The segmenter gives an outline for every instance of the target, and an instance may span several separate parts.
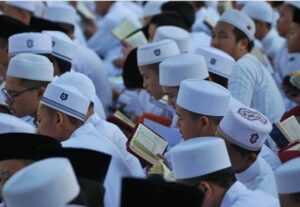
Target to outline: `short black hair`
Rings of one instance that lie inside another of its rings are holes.
[[[189,113],[191,115],[192,119],[196,120],[198,118],[202,116],[206,116],[207,117],[211,120],[217,125],[219,125],[219,124],[221,121],[223,117],[224,116],[213,116],[201,114],[196,113],[183,108],[183,109]]]
[[[150,24],[154,24],[158,27],[163,26],[174,26],[182,28],[186,30],[188,29],[188,27],[181,16],[180,15],[176,13],[171,11],[167,11],[160,14],[155,15],[151,18],[150,23]]]
[[[300,193],[291,193],[293,194],[288,194],[293,200],[300,204]]]
[[[241,147],[237,145],[230,142],[230,146],[234,149],[239,152],[239,153],[242,157],[246,157],[246,156],[254,153],[256,156],[259,154],[260,150],[256,151],[252,151]]]
[[[291,93],[295,94],[295,97],[299,95],[300,95],[300,89],[299,89],[293,85],[292,85],[290,81],[291,75],[287,75],[283,78],[282,85],[283,86],[284,86],[288,87]]]
[[[217,74],[209,72],[209,76],[211,77],[212,81],[226,88],[228,87],[228,78],[226,78]]]
[[[66,72],[70,71],[72,66],[72,63],[63,59],[56,57],[54,57],[56,61],[60,71],[60,74],[64,74]]]
[[[254,41],[249,39],[244,32],[243,32],[239,29],[235,27],[234,26],[233,33],[235,34],[236,38],[236,42],[238,42],[243,39],[247,39],[248,41],[247,49],[250,53],[253,48],[254,46]]]
[[[28,88],[39,87],[45,87],[45,89],[50,82],[45,81],[27,80],[29,79],[20,79],[20,81],[21,85]]]

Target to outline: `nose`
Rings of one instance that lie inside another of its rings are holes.
[[[218,48],[219,44],[219,43],[216,37],[212,37],[211,40],[211,46],[215,48]]]

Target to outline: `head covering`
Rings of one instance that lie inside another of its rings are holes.
[[[195,78],[196,79],[205,79],[209,76],[204,58],[202,56],[198,55],[185,53],[186,54],[181,54],[170,57],[161,62],[159,66],[159,79],[160,85],[165,86],[173,87],[175,86],[179,86],[182,80]]]
[[[46,7],[45,12],[43,18],[51,21],[54,22],[69,24],[75,26],[77,16],[76,11],[72,6],[68,5],[63,5],[59,4],[61,5],[53,5]]]
[[[165,39],[169,39],[174,40],[177,44],[179,48],[180,52],[187,52],[188,50],[190,39],[190,33],[185,30],[179,27],[171,26],[161,26],[157,28],[153,39],[153,42],[157,42]]]
[[[28,32],[30,31],[30,27],[29,27],[21,22],[17,20],[6,15],[2,15],[4,14],[0,15],[0,28],[6,28],[0,30],[0,37],[4,39],[8,40],[9,37],[15,34],[21,33]]]
[[[72,86],[53,83],[50,83],[47,87],[41,100],[40,103],[54,109],[69,115],[78,119],[84,121],[85,118],[87,113],[90,102],[87,98],[83,96],[81,92],[76,88]]]
[[[9,51],[8,51],[10,56],[13,56],[20,53],[24,53],[45,54],[51,54],[52,52],[52,41],[50,36],[44,34],[32,32],[33,33],[23,33],[14,35],[9,38]]]
[[[30,27],[36,32],[41,32],[46,30],[51,31],[60,31],[64,33],[67,33],[67,30],[66,30],[57,23],[41,18],[35,17],[31,17],[30,23]]]
[[[243,8],[242,11],[243,12],[248,15],[248,16],[254,20],[258,20],[263,22],[272,23],[273,19],[273,10],[270,4],[266,2],[262,1],[258,2],[247,2]]]
[[[178,91],[177,103],[180,107],[192,112],[199,114],[211,116],[224,116],[227,112],[229,108],[231,97],[231,95],[229,91],[223,87],[213,82],[208,81],[204,80],[194,79],[189,79],[181,82],[179,92]]]
[[[296,71],[298,72],[295,72],[291,75],[289,81],[290,79],[290,82],[292,85],[300,90],[300,71]]]
[[[14,116],[8,114],[0,113],[0,134],[6,133],[17,132],[31,133],[35,133],[36,129],[32,125],[27,123],[21,119]]]
[[[161,62],[162,61],[168,57],[179,54],[180,52],[178,47],[175,41],[171,40],[164,40],[157,42],[149,43],[140,47],[138,47],[137,56],[138,66],[148,65]]]
[[[219,125],[218,132],[226,139],[230,142],[243,148],[252,151],[259,151],[265,142],[268,136],[272,129],[272,125],[268,119],[264,115],[257,111],[242,104],[234,104],[225,116],[224,116]]]
[[[83,178],[88,179],[94,181],[98,183],[103,183],[105,179],[109,166],[111,159],[111,155],[106,154],[101,152],[92,150],[77,148],[67,148],[49,147],[45,147],[39,149],[37,154],[40,159],[43,159],[51,157],[64,157],[69,159],[71,163],[75,173],[78,178]]]
[[[289,194],[300,193],[300,179],[297,179],[299,175],[300,171],[300,159],[299,157],[288,161],[277,168],[274,173],[275,175],[277,185],[277,189],[279,194]]]
[[[143,13],[144,17],[151,16],[161,13],[161,5],[166,2],[164,1],[150,1],[146,2],[146,3],[143,8]]]
[[[199,137],[182,142],[174,147],[171,151],[171,160],[173,168],[173,172],[176,179],[187,179],[205,175],[222,170],[226,168],[231,167],[231,163],[229,158],[224,140],[220,138],[214,137]]]
[[[22,169],[13,175],[5,184],[3,190],[4,199],[9,207],[36,207],[40,206],[47,207],[62,207],[73,199],[78,195],[80,188],[71,165],[67,159],[63,158],[51,158],[34,163]]]
[[[48,82],[52,81],[54,74],[54,70],[53,65],[46,56],[39,55],[27,53],[20,53],[12,58],[9,62],[7,73],[7,76],[24,79],[31,80],[40,81],[44,81]]]
[[[233,9],[229,9],[225,11],[220,18],[219,22],[224,22],[230,24],[239,29],[252,41],[253,39],[254,41],[255,25],[252,19],[244,13],[240,11]]]
[[[37,150],[40,147],[60,147],[61,145],[59,141],[51,137],[40,135],[29,133],[6,133],[4,134],[0,134],[0,160],[17,159],[23,159],[36,160],[36,156]]]
[[[195,53],[203,56],[205,60],[209,72],[219,75],[227,79],[230,77],[235,61],[231,56],[219,49],[211,47],[200,47],[196,49]]]
[[[198,189],[191,187],[174,183],[169,183],[157,180],[151,179],[129,178],[123,178],[122,184],[121,207],[137,207],[141,206],[141,201],[144,201],[142,205],[144,207],[154,207],[152,206],[161,207],[167,206],[178,207],[186,206],[193,207],[197,207],[201,206],[203,197],[203,193]]]
[[[300,1],[285,1],[285,3],[290,5],[296,8],[300,9]]]
[[[65,33],[58,31],[44,31],[41,33],[45,34],[50,35],[52,39],[52,52],[53,56],[69,62],[72,63],[73,58],[75,51],[75,47],[73,42]]]
[[[10,1],[5,1],[5,4],[15,7],[19,9],[25,10],[30,12],[34,13],[35,9],[35,2],[33,1],[22,1],[8,0]]]

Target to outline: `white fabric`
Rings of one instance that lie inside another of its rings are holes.
[[[264,159],[259,156],[257,156],[257,158],[255,162],[249,167],[244,171],[240,173],[237,173],[236,176],[237,180],[244,184],[249,190],[260,190],[270,194],[274,196],[274,197],[278,197],[277,189],[276,184],[274,173],[269,165]]]
[[[157,14],[161,13],[161,8],[162,4],[163,4],[167,1],[148,1],[144,6],[143,11],[144,9],[143,13],[144,17],[153,16]]]
[[[7,76],[12,77],[23,79],[39,81],[45,81],[49,82],[53,80],[54,74],[54,69],[53,65],[49,60],[49,59],[44,56],[34,54],[26,53],[20,53],[12,58],[9,62],[7,73]]]
[[[76,15],[76,10],[71,6],[69,5],[58,4],[54,5],[51,5],[46,7],[45,12],[43,18],[53,22],[64,23],[69,24],[75,26],[77,16]]]
[[[209,72],[214,73],[228,79],[230,76],[232,72],[233,66],[235,62],[235,61],[231,56],[219,49],[210,47],[198,47],[195,52],[195,53],[203,56],[205,60]]]
[[[79,194],[80,188],[71,164],[69,160],[65,158],[49,158],[34,163],[16,172],[5,184],[3,188],[3,194],[7,206],[14,207],[36,207],[40,206],[47,207],[61,207],[68,203],[72,200]]]
[[[174,177],[177,179],[185,179],[192,178],[209,174],[226,168],[231,167],[231,164],[224,140],[220,138],[214,137],[200,137],[187,140],[175,146],[171,151],[171,160],[173,168]]]
[[[28,11],[34,13],[35,11],[35,6],[36,2],[32,1],[22,1],[8,0],[10,1],[5,1],[5,4],[7,4],[11,6],[16,7],[20,9]]]
[[[242,7],[242,12],[246,13],[248,16],[254,20],[258,20],[263,22],[272,23],[273,19],[273,10],[270,4],[266,2],[262,1],[260,2],[247,2],[243,8]]]
[[[52,52],[52,40],[50,36],[41,33],[31,32],[29,33],[22,33],[13,35],[9,37],[8,44],[8,52],[9,56],[13,56],[20,53],[24,53],[45,54],[51,54]]]
[[[188,52],[190,53],[194,53],[196,49],[196,48],[201,47],[209,47],[210,45],[211,40],[211,36],[210,36],[203,32],[193,32],[191,33],[190,34],[191,38],[190,36],[189,47]]]
[[[106,190],[104,198],[104,202],[105,206],[119,207],[120,202],[121,184],[121,180],[123,177],[134,176],[131,172],[126,162],[114,144],[100,134],[98,132],[90,122],[77,129],[71,134],[70,138],[62,143],[63,147],[74,147],[88,149],[103,152],[108,154],[112,156],[112,159],[104,182],[104,186]]]
[[[137,54],[137,58],[138,66],[148,65],[151,64],[158,63],[169,57],[176,55],[180,53],[178,46],[174,40],[165,39],[157,42],[148,43],[148,44],[138,47]]]
[[[273,171],[278,168],[281,164],[281,162],[277,155],[278,154],[276,154],[268,147],[264,144],[262,147],[261,152],[258,154],[269,164]]]
[[[283,101],[276,85],[270,74],[258,61],[255,57],[249,54],[246,54],[237,61],[234,66],[232,74],[228,82],[228,88],[234,98],[235,98],[245,105],[257,110],[263,114],[273,123],[279,121],[281,117],[285,110],[284,106]]]
[[[284,3],[289,4],[299,9],[300,9],[300,2],[298,1],[287,1]]]
[[[27,123],[21,119],[14,116],[8,114],[0,113],[0,134],[7,133],[18,132],[31,133],[35,133],[36,129],[31,125]]]
[[[280,207],[278,199],[267,193],[261,191],[255,190],[257,191],[251,191],[247,189],[244,185],[237,181],[228,189],[224,196],[221,204],[220,207],[244,207],[248,206],[263,207]]]
[[[231,96],[229,91],[223,87],[213,82],[208,81],[204,80],[194,79],[187,79],[189,80],[184,80],[180,83],[180,87],[177,99],[177,103],[180,107],[192,112],[204,115],[215,116],[224,116],[228,110],[230,104]]]
[[[283,47],[285,43],[285,39],[283,37],[279,36],[278,32],[274,29],[271,29],[261,41],[262,47],[263,50],[266,55],[271,58],[274,59],[278,53],[279,53],[281,48]]]
[[[205,79],[209,76],[208,72],[204,58],[200,55],[184,53],[185,54],[181,54],[170,57],[166,59],[159,64],[159,81],[160,85],[165,86],[173,87],[175,86],[179,86],[182,80],[194,78],[195,79]]]

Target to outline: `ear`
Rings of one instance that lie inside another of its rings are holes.
[[[40,100],[42,97],[45,91],[45,87],[39,87],[38,90],[38,99]]]
[[[209,130],[211,126],[211,124],[209,118],[206,116],[201,116],[200,119],[201,127],[203,130],[204,131],[209,131]]]
[[[55,112],[54,118],[55,120],[54,119],[54,123],[57,127],[61,127],[63,125],[64,121],[64,117],[62,113],[60,112]]]
[[[238,43],[238,47],[240,51],[247,51],[247,47],[249,43],[248,39],[244,38],[245,39],[241,39]]]
[[[212,196],[213,192],[213,188],[208,182],[202,181],[201,181],[198,187],[199,187],[199,189],[203,192],[205,196]]]
[[[256,161],[257,157],[258,156],[254,153],[252,153],[248,155],[245,157],[245,161],[248,165],[249,163],[249,166]]]

